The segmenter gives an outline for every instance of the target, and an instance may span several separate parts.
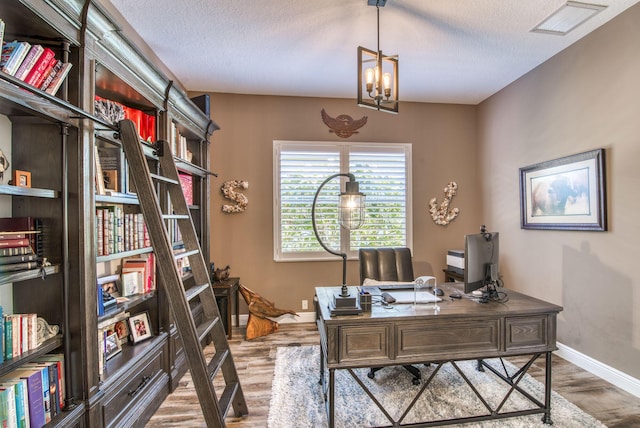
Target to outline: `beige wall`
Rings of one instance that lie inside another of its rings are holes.
[[[231,265],[232,275],[241,277],[242,283],[273,301],[280,307],[302,311],[301,300],[306,299],[311,307],[315,286],[341,284],[341,258],[328,262],[273,262],[273,140],[340,141],[322,122],[320,113],[323,108],[332,116],[347,114],[356,119],[368,115],[368,123],[346,141],[413,143],[413,173],[414,265],[417,275],[434,273],[442,280],[446,249],[461,248],[464,234],[477,231],[481,222],[476,152],[476,107],[468,106],[407,103],[400,106],[400,115],[393,115],[358,107],[354,100],[211,94],[212,116],[221,128],[212,137],[212,170],[220,175],[212,180],[211,205],[211,258],[217,266]],[[459,192],[452,202],[462,210],[460,216],[446,227],[435,225],[428,212],[428,200],[434,196],[442,202],[444,186],[453,179],[459,183]],[[247,180],[250,188],[244,192],[249,200],[248,210],[240,214],[223,214],[220,206],[228,202],[221,195],[219,189],[222,182],[235,179]],[[348,261],[348,283],[356,285],[359,279],[357,261]]]
[[[565,308],[559,319],[558,339],[563,344],[640,379],[640,283],[638,272],[640,225],[638,220],[640,176],[640,41],[640,4],[629,10],[480,105],[478,112],[479,165],[481,170],[484,213],[486,221],[501,232],[501,268],[507,286],[561,305]],[[608,232],[538,231],[520,229],[518,178],[517,168],[597,148],[606,148]]]

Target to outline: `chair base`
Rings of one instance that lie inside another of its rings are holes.
[[[412,384],[415,385],[419,385],[421,380],[421,375],[420,371],[416,367],[409,365],[403,365],[404,368],[413,375]],[[374,367],[376,368],[371,367],[367,375],[371,380],[375,377],[375,373],[379,370],[383,368],[384,367]]]

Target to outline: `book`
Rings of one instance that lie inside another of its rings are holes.
[[[4,265],[0,265],[0,273],[13,272],[28,270],[39,268],[38,262],[22,262],[20,263],[16,263]]]
[[[5,28],[5,24],[3,20],[1,18],[0,20],[0,49],[2,48],[3,44]]]
[[[42,220],[32,217],[0,217],[0,231],[38,231],[41,233],[31,233],[29,236],[30,245],[33,251],[39,258],[43,258],[43,232],[43,225]],[[0,249],[7,247],[0,245]]]
[[[29,51],[25,57],[14,75],[17,78],[24,81],[26,77],[42,54],[44,50],[43,46],[39,45],[32,45]]]
[[[0,386],[0,426],[10,428],[17,427],[17,418],[15,404],[15,390],[13,386],[5,387]]]
[[[27,54],[31,46],[28,42],[21,42],[15,41],[16,45],[11,53],[11,54],[4,66],[3,65],[2,71],[13,76],[22,62],[24,58]]]
[[[8,61],[12,54],[14,50],[18,45],[19,42],[15,41],[9,42],[7,42],[2,45],[2,48],[0,56],[0,69],[4,68],[4,67]]]
[[[16,426],[19,428],[29,428],[29,415],[26,380],[22,379],[8,379],[10,380],[0,381],[0,388],[12,388],[14,392],[15,420]]]
[[[26,255],[1,256],[0,257],[0,265],[6,265],[19,263],[26,262],[37,262],[37,256],[34,254],[28,254]]]
[[[9,360],[13,358],[13,324],[11,319],[9,315],[5,315],[3,319],[4,323],[4,335],[3,339],[4,343],[4,359]]]
[[[65,408],[66,390],[65,382],[64,365],[64,354],[60,353],[55,354],[46,354],[42,356],[38,357],[36,361],[41,362],[48,362],[55,363],[57,367],[57,384],[58,402],[61,410]]]
[[[30,246],[28,247],[14,247],[0,248],[0,257],[9,256],[34,254],[33,250]]]
[[[39,89],[45,91],[43,90],[47,89],[50,84],[53,80],[57,72],[59,71],[63,64],[61,60],[55,60],[55,58],[54,57],[55,62],[45,77],[38,87]]]
[[[29,410],[30,428],[42,428],[45,424],[44,396],[41,371],[33,368],[25,367],[9,373],[11,379],[16,378],[25,379],[27,383],[27,393]]]
[[[56,65],[59,61],[54,57],[53,57],[46,66],[39,77],[34,81],[32,85],[37,88],[40,89],[42,85],[45,80],[49,75],[51,71]]]
[[[33,65],[30,71],[26,75],[24,79],[25,83],[35,86],[35,82],[39,80],[44,71],[49,65],[52,60],[55,56],[55,53],[49,48],[43,48],[43,51]]]
[[[40,374],[41,378],[42,388],[43,404],[45,416],[45,422],[47,423],[51,421],[52,417],[52,413],[50,391],[49,372],[48,368],[44,365],[36,363],[27,363],[22,366],[26,369],[31,369],[36,371]]]
[[[2,306],[0,306],[0,362],[3,362],[5,357],[4,351],[5,347],[5,343],[4,322],[4,315]]]
[[[52,81],[49,85],[44,91],[51,95],[55,95],[61,85],[72,67],[72,63],[63,63],[60,69],[55,75]]]
[[[30,240],[27,238],[18,238],[16,239],[6,239],[0,240],[0,248],[9,247],[26,247],[30,245]]]

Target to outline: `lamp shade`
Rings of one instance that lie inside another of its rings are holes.
[[[359,191],[359,183],[356,181],[347,181],[345,192],[340,193],[339,207],[338,205],[339,217],[339,221],[341,226],[349,230],[353,230],[358,228],[364,223],[365,215],[365,195]]]

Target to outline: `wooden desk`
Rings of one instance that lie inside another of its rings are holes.
[[[220,314],[223,318],[225,330],[229,339],[232,339],[232,299],[235,306],[235,311],[236,325],[239,326],[239,278],[234,277],[221,281],[216,281],[212,282],[212,287],[214,291],[214,295],[217,297],[222,297],[226,298],[226,308],[221,308],[219,305],[219,309],[223,309],[226,314]]]
[[[330,316],[329,304],[334,293],[339,293],[340,287],[316,287],[316,321],[320,335],[321,355],[320,374],[330,427],[334,426],[334,406],[335,370],[345,369],[426,363],[444,364],[462,360],[478,360],[480,370],[483,359],[488,358],[524,355],[533,355],[523,371],[539,356],[546,357],[545,403],[535,402],[536,409],[520,412],[502,413],[492,408],[485,414],[465,418],[464,422],[501,418],[534,413],[544,413],[543,422],[550,424],[551,374],[551,353],[556,349],[556,316],[563,308],[510,290],[505,290],[509,298],[507,303],[493,302],[481,304],[468,299],[448,300],[448,294],[457,290],[454,284],[445,283],[440,286],[446,291],[443,301],[438,303],[438,310],[431,304],[422,304],[415,308],[411,305],[395,305],[395,310],[385,309],[378,304],[374,304],[371,312],[353,316]],[[402,420],[395,421],[390,419],[391,426],[402,426]],[[514,379],[502,378],[507,382],[518,387]],[[412,426],[425,426],[436,424],[432,421]],[[438,423],[451,424],[456,420],[445,420]],[[355,287],[350,287],[350,292],[357,292]],[[324,371],[328,369],[328,383]]]

